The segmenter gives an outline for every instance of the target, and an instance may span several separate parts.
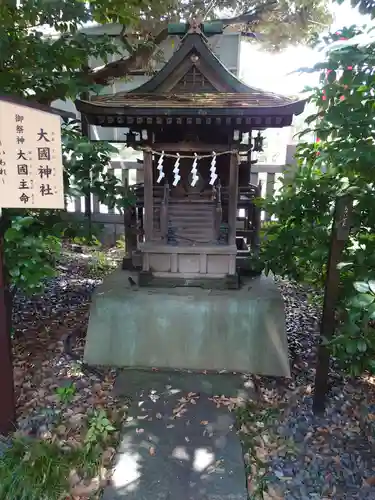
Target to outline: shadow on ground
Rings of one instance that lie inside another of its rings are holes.
[[[247,399],[254,396],[253,390],[242,377],[227,374],[207,375],[184,372],[155,372],[136,370],[126,370],[119,375],[115,388],[116,395],[130,397],[132,401],[129,417],[124,427],[115,466],[112,483],[104,493],[103,500],[176,500],[246,500],[247,496],[244,465],[241,445],[236,433],[234,417],[226,405],[230,405],[230,397],[240,397]],[[213,396],[224,394],[229,398],[220,405]]]

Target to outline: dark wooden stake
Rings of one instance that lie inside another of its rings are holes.
[[[0,399],[0,434],[8,435],[14,429],[15,419],[15,403],[14,392],[13,369],[11,343],[11,331],[9,320],[9,311],[7,311],[7,304],[6,297],[8,283],[7,285],[6,272],[4,262],[4,225],[2,224],[1,209],[0,210]]]
[[[329,340],[333,337],[335,330],[335,313],[339,292],[340,276],[340,272],[337,266],[340,261],[340,258],[350,231],[350,222],[352,210],[352,198],[348,195],[344,195],[336,201],[334,219],[332,228],[331,241],[327,271],[323,309],[320,332],[320,338],[321,342],[318,349],[318,355],[314,391],[313,408],[314,414],[322,414],[325,410],[326,396],[328,391],[330,356],[330,351],[322,342],[323,338]]]

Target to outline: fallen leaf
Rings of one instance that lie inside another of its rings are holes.
[[[203,425],[208,425],[208,421],[201,421],[200,423]]]
[[[175,415],[181,412],[181,410],[183,410],[185,406],[185,404],[182,404],[177,407],[173,409],[173,414],[175,414]]]
[[[156,450],[155,447],[150,447],[149,449],[149,453],[152,457],[153,456],[156,454]]]

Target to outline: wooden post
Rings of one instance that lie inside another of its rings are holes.
[[[153,236],[153,169],[152,152],[147,150],[144,153],[144,226],[145,242],[151,241]]]
[[[90,183],[89,192],[85,194],[84,199],[84,209],[85,217],[88,223],[88,229],[89,239],[92,240],[92,221],[91,198],[91,183]],[[89,123],[85,115],[81,115],[81,130],[82,136],[88,138],[90,141],[90,128]],[[86,92],[81,94],[81,99],[89,101],[90,97],[88,92]],[[90,176],[90,180],[91,182],[91,176],[90,165],[87,165],[87,175]]]
[[[318,349],[318,355],[314,391],[313,410],[315,414],[324,414],[326,397],[328,390],[328,381],[329,373],[330,353],[329,349],[322,342],[323,338],[329,340],[333,337],[335,329],[335,314],[337,301],[339,292],[340,272],[337,267],[343,250],[350,231],[350,222],[352,210],[352,198],[348,195],[344,195],[336,201],[334,220],[333,222],[325,288],[323,311],[320,332],[320,338],[321,342]]]
[[[215,240],[218,240],[220,235],[220,229],[222,221],[222,213],[223,215],[222,205],[221,184],[219,179],[216,190],[216,203],[214,215],[214,230]]]
[[[228,210],[228,224],[229,228],[228,235],[228,241],[229,245],[234,245],[236,241],[236,228],[237,214],[238,192],[238,151],[232,151],[230,159],[230,166],[229,187]]]
[[[169,208],[169,184],[167,180],[164,185],[163,197],[160,208],[160,224],[161,238],[163,242],[167,242],[168,224],[169,216],[168,212]]]
[[[5,228],[1,220],[1,208],[0,210],[0,395],[1,399],[0,408],[0,433],[5,435],[9,433],[14,429],[15,419],[15,411],[14,390],[13,371],[11,341],[11,326],[9,322],[10,313],[7,309],[6,296],[8,285],[6,277],[6,271],[4,263],[4,238]]]
[[[260,249],[260,242],[261,220],[261,209],[257,202],[253,207],[253,221],[252,225],[253,227],[253,231],[251,241],[251,249],[254,255],[258,256]],[[257,197],[261,199],[262,187],[261,181],[259,181],[258,188],[258,192]]]
[[[129,270],[133,268],[133,252],[137,249],[136,218],[136,207],[132,206],[126,206],[124,209],[124,227],[125,249],[125,255],[123,259],[123,264],[122,268],[125,270]],[[128,191],[129,185],[128,180],[126,177],[124,180],[124,196],[128,196],[129,192]]]

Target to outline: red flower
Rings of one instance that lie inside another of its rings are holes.
[[[341,95],[339,99],[341,100],[339,101],[342,101],[346,99],[347,98],[343,95]]]
[[[316,156],[319,156],[321,154],[320,151],[317,151],[316,154]]]
[[[320,138],[316,138],[316,142],[318,143],[322,140]]]
[[[349,71],[353,70],[353,67],[352,66],[348,66],[347,68]]]
[[[339,40],[348,40],[348,38],[344,37],[340,37]]]
[[[327,96],[323,95],[322,98],[323,101],[326,101],[327,100]]]

